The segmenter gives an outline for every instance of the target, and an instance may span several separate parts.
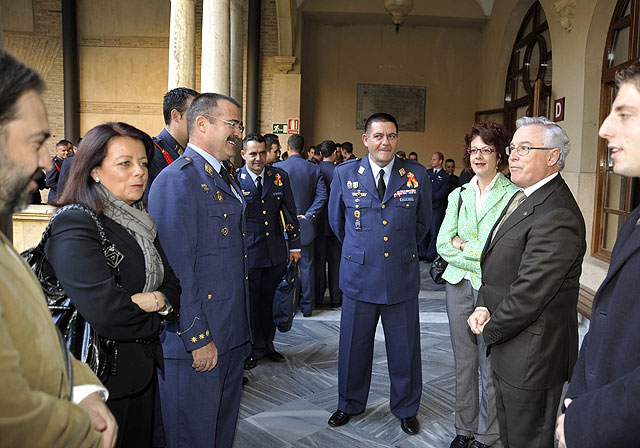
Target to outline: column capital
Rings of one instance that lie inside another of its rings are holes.
[[[564,29],[571,31],[575,16],[576,4],[576,0],[557,0],[554,2],[554,6],[560,17],[560,22]]]
[[[274,56],[273,58],[277,71],[280,73],[286,74],[293,71],[293,66],[297,58],[294,56]]]

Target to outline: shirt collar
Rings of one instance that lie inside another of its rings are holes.
[[[497,171],[496,174],[492,180],[487,186],[484,191],[489,191],[494,187],[496,182],[499,177],[499,173]],[[478,180],[478,176],[476,175],[469,181],[469,185],[478,191],[479,191]]]
[[[522,189],[521,187],[521,189],[527,197],[531,196],[534,192],[551,181],[552,180],[557,176],[558,176],[559,172],[556,172],[546,177],[535,184],[529,187]]]
[[[194,143],[189,142],[187,146],[194,150],[206,160],[213,167],[216,172],[220,173],[221,163],[213,156],[207,152],[193,144]]]
[[[388,184],[388,180],[393,169],[394,164],[395,160],[395,156],[393,157],[391,162],[387,165],[385,167],[381,167],[374,162],[371,158],[370,153],[368,158],[372,173],[375,181],[377,181],[378,175],[381,169],[384,169],[385,173],[384,179],[386,184]]]
[[[247,168],[246,169],[247,172],[251,178],[254,184],[256,184],[256,180],[257,176],[261,176],[261,181],[264,186],[264,179],[265,179],[264,175],[265,171],[264,166],[263,169],[260,174],[255,174],[254,172]]]

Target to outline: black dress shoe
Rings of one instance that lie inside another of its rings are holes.
[[[332,414],[329,420],[328,419],[328,424],[333,427],[338,427],[343,425],[349,422],[351,415],[338,410]]]
[[[457,435],[453,440],[450,445],[450,448],[467,448],[467,446],[471,438],[463,435]]]
[[[266,356],[271,360],[275,362],[281,362],[285,360],[285,358],[282,354],[275,351],[271,353]]]
[[[246,358],[244,364],[244,369],[246,370],[250,370],[256,367],[258,363],[258,361],[255,357],[251,356],[250,356]]]
[[[312,317],[312,311],[307,311],[309,312],[303,312],[303,317]]]
[[[419,433],[420,429],[420,425],[416,417],[401,418],[401,427],[403,431],[409,435],[415,435]]]
[[[472,444],[468,447],[471,448],[490,448],[490,445],[487,445],[480,442],[476,440],[474,440]]]
[[[244,386],[249,383],[249,379],[248,378],[243,376],[242,382],[242,386]]]

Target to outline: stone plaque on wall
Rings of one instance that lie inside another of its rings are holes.
[[[426,86],[407,86],[372,84],[357,84],[357,96],[356,129],[364,129],[365,122],[369,116],[375,113],[385,112],[394,116],[398,123],[399,131],[404,132],[408,131],[425,132]]]

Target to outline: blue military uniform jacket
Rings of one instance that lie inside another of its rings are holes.
[[[318,166],[304,159],[298,154],[292,154],[284,161],[279,162],[273,165],[286,171],[290,178],[297,211],[297,215],[304,215],[309,221],[313,223],[326,203],[328,195],[323,181],[321,172]]]
[[[288,260],[288,251],[283,232],[287,232],[290,249],[300,249],[300,231],[293,194],[286,172],[279,168],[266,166],[263,172],[262,187],[262,196],[259,196],[257,188],[245,165],[238,172],[237,178],[242,189],[242,193],[247,203],[246,209],[247,223],[247,237],[249,268],[262,268],[274,266]],[[285,220],[284,229],[280,213],[281,209]]]
[[[207,161],[189,146],[184,154],[160,173],[152,186],[149,196],[149,212],[157,224],[159,237],[168,259],[180,281],[182,289],[179,329],[168,326],[162,337],[165,358],[190,359],[192,350],[200,348],[213,340],[220,354],[250,341],[249,318],[248,270],[245,211],[246,204],[239,191],[241,201]]]
[[[160,172],[169,165],[169,164],[162,151],[165,151],[173,162],[177,160],[184,151],[184,149],[165,128],[162,132],[155,137],[153,137],[154,145],[154,152],[149,165],[149,170],[148,189]]]
[[[316,229],[316,235],[329,236],[333,235],[333,232],[330,227],[328,219],[328,206],[322,209],[318,218]],[[330,188],[336,166],[332,162],[326,161],[322,161],[319,165],[327,191],[330,192]]]
[[[444,169],[440,169],[437,173],[434,173],[434,169],[428,169],[427,172],[430,179],[432,192],[432,209],[444,212],[447,206],[447,198],[451,190],[451,177]]]
[[[329,202],[329,222],[334,232],[343,245],[340,272],[340,288],[347,297],[376,304],[396,304],[418,296],[420,284],[420,273],[417,246],[429,229],[431,214],[431,191],[429,178],[424,167],[418,163],[396,157],[383,201],[379,199],[368,157],[347,161],[337,167],[334,173]]]

